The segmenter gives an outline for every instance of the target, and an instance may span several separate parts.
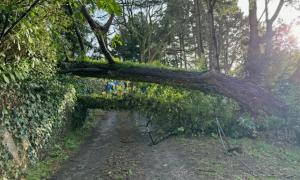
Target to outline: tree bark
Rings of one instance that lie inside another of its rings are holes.
[[[257,8],[257,0],[249,0],[249,15],[250,35],[250,39],[248,49],[248,56],[246,64],[246,68],[248,73],[248,79],[259,84],[264,84],[265,73],[271,62],[272,50],[272,40],[273,34],[272,27],[274,22],[277,18],[285,2],[284,0],[280,0],[274,13],[270,19],[269,14],[268,6],[269,0],[265,0],[265,8],[264,12],[266,16],[266,21],[265,19],[266,27],[266,31],[262,37],[259,36],[258,31]],[[264,47],[265,49],[263,53],[260,48],[261,45],[265,45]]]
[[[249,81],[227,76],[216,72],[190,72],[188,71],[146,67],[135,65],[126,65],[118,64],[110,65],[108,64],[77,62],[65,63],[61,68],[61,73],[81,76],[86,77],[111,78],[112,79],[138,81],[152,83],[163,84],[190,89],[194,89],[210,93],[217,93],[236,100],[241,106],[255,116],[263,112],[280,116],[285,116],[288,108],[286,104],[273,97],[272,94],[263,88]]]
[[[113,58],[111,54],[108,49],[103,37],[104,34],[107,33],[112,22],[114,17],[114,14],[112,14],[106,24],[103,26],[100,25],[95,21],[93,19],[90,15],[88,11],[84,5],[82,5],[81,10],[82,14],[83,14],[87,21],[94,33],[96,37],[99,44],[101,50],[107,60],[109,64],[113,64],[115,63]]]
[[[198,57],[202,57],[202,56],[204,53],[203,41],[202,32],[202,22],[201,15],[202,5],[200,0],[194,0],[194,15],[195,26],[195,30],[194,34],[196,35],[197,49],[196,54],[197,52]]]
[[[258,31],[257,9],[257,4],[256,0],[249,0],[249,18],[250,34],[250,38],[248,48],[248,55],[246,65],[247,74],[247,78],[256,83],[260,84],[262,77],[262,66],[261,57],[262,55],[260,49],[260,45]]]
[[[266,45],[265,52],[265,56],[267,60],[270,60],[273,48],[272,40],[273,36],[273,25],[279,14],[283,6],[285,1],[284,0],[280,0],[280,1],[277,7],[273,16],[269,19],[268,4],[269,1],[267,0],[264,1],[266,2],[265,4],[266,22],[265,20],[266,26],[266,31],[264,37],[265,37]]]
[[[68,14],[71,18],[73,22],[73,26],[75,33],[77,37],[80,48],[82,54],[85,55],[85,51],[84,42],[79,29],[77,26],[76,20],[74,19],[73,15],[73,13],[74,15],[73,10],[70,4],[69,3],[68,1],[65,6],[68,12]]]
[[[210,70],[218,72],[220,72],[219,57],[218,49],[218,45],[216,35],[215,25],[214,18],[214,8],[216,1],[217,0],[208,0],[208,20],[210,35],[210,40],[211,46],[210,50],[213,52],[210,52],[211,56],[210,63]]]
[[[76,25],[75,23],[74,26],[74,30],[78,40],[80,47],[81,50],[83,55],[85,55],[85,49],[83,39],[79,30],[77,26]]]

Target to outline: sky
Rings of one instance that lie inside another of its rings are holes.
[[[287,24],[291,24],[293,21],[297,19],[300,20],[300,10],[290,6],[284,6],[281,11],[278,17],[280,19],[285,23]],[[239,0],[238,3],[239,6],[243,12],[246,17],[248,14],[248,0]],[[269,7],[269,11],[270,17],[273,15],[280,0],[270,0]],[[294,35],[297,39],[300,48],[300,24],[296,25],[295,23],[292,27],[292,31]],[[257,0],[258,16],[259,19],[265,7],[265,3],[263,2],[266,0]],[[262,20],[264,18],[263,16]]]

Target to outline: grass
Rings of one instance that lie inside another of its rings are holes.
[[[205,172],[205,176],[211,176],[215,179],[261,179],[265,180],[292,179],[300,179],[300,147],[293,145],[280,146],[271,144],[263,140],[243,138],[236,140],[230,139],[231,144],[240,145],[244,154],[234,155],[224,153],[223,149],[218,139],[207,137],[197,137],[192,139],[178,138],[177,142],[184,147],[184,154],[188,154],[188,156],[192,157],[188,162],[192,164],[191,168],[201,167],[199,169],[207,169],[216,171],[211,173]],[[253,175],[251,174],[251,170],[253,170]],[[199,174],[203,175],[204,171]]]
[[[79,147],[81,138],[79,135],[78,130],[74,132],[68,133],[65,138],[52,149],[49,151],[46,158],[39,161],[35,164],[29,167],[26,173],[26,179],[31,180],[37,180],[44,179],[48,178],[51,174],[60,168],[60,164],[65,160],[67,160],[72,153],[74,151]]]
[[[262,140],[256,139],[255,140],[251,139],[244,138],[236,141],[236,143],[240,145],[243,149],[245,155],[253,159],[253,167],[258,173],[260,178],[265,179],[283,179],[296,176],[299,177],[300,171],[300,147],[292,145],[281,146],[270,144]]]
[[[240,141],[240,143],[245,151],[245,153],[257,159],[257,163],[260,168],[261,166],[261,171],[265,172],[266,174],[273,174],[275,173],[281,176],[296,175],[300,175],[300,147],[290,145],[282,146],[282,147],[269,144],[261,140],[254,140],[244,139]],[[272,175],[270,175],[269,178],[272,178]]]
[[[73,154],[78,150],[81,144],[84,140],[90,133],[96,123],[94,116],[98,115],[102,115],[102,113],[98,111],[95,110],[90,112],[83,126],[66,134],[64,138],[59,142],[51,149],[49,151],[46,158],[39,161],[35,164],[29,167],[25,174],[25,179],[30,180],[35,180],[46,179],[48,178],[61,167],[61,164],[66,160]]]

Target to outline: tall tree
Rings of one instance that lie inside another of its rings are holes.
[[[271,58],[272,50],[273,26],[273,25],[279,14],[283,6],[286,1],[284,0],[280,0],[277,6],[273,15],[271,17],[269,14],[269,0],[265,0],[265,11],[264,9],[265,17],[266,30],[261,36],[258,31],[259,27],[257,16],[257,0],[249,0],[249,15],[250,37],[248,49],[248,56],[246,66],[248,73],[248,78],[257,83],[263,84],[265,73],[267,69],[270,65],[272,57]],[[260,49],[264,46],[264,50]]]
[[[165,32],[162,32],[160,21],[162,14],[163,10],[163,1],[134,0],[120,0],[123,12],[121,16],[117,18],[117,22],[118,28],[120,32],[121,38],[126,42],[123,46],[119,47],[119,52],[123,55],[125,55],[127,59],[132,58],[131,60],[137,59],[140,63],[141,62],[147,63],[161,58],[166,42],[165,38],[166,38]]]
[[[82,5],[81,7],[81,11],[83,15],[87,21],[94,33],[97,39],[101,50],[105,57],[111,65],[115,63],[113,58],[107,47],[107,44],[106,44],[103,36],[108,32],[114,18],[115,17],[114,14],[111,14],[110,18],[108,20],[105,24],[106,25],[101,25],[98,23],[92,18],[85,5]]]
[[[204,54],[203,36],[202,32],[203,30],[203,20],[202,11],[204,10],[203,3],[201,0],[193,0],[193,8],[194,6],[193,12],[193,16],[195,23],[194,32],[193,32],[196,38],[197,48],[196,54],[197,52],[198,57],[202,57]]]
[[[207,3],[207,7],[208,21],[210,36],[210,69],[217,72],[220,72],[219,53],[218,48],[218,44],[216,34],[215,24],[214,13],[214,9],[216,4],[216,0],[208,0]]]

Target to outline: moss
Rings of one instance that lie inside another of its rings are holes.
[[[202,73],[204,71],[199,71],[195,69],[191,69],[187,70],[182,68],[178,68],[167,66],[162,64],[154,63],[153,64],[149,63],[137,63],[129,61],[123,62],[115,61],[117,62],[113,65],[109,65],[105,60],[100,60],[86,59],[83,61],[73,61],[77,63],[83,62],[88,63],[95,65],[104,66],[108,66],[111,68],[119,69],[134,68],[148,68],[165,69],[172,70],[178,72],[200,72]]]

